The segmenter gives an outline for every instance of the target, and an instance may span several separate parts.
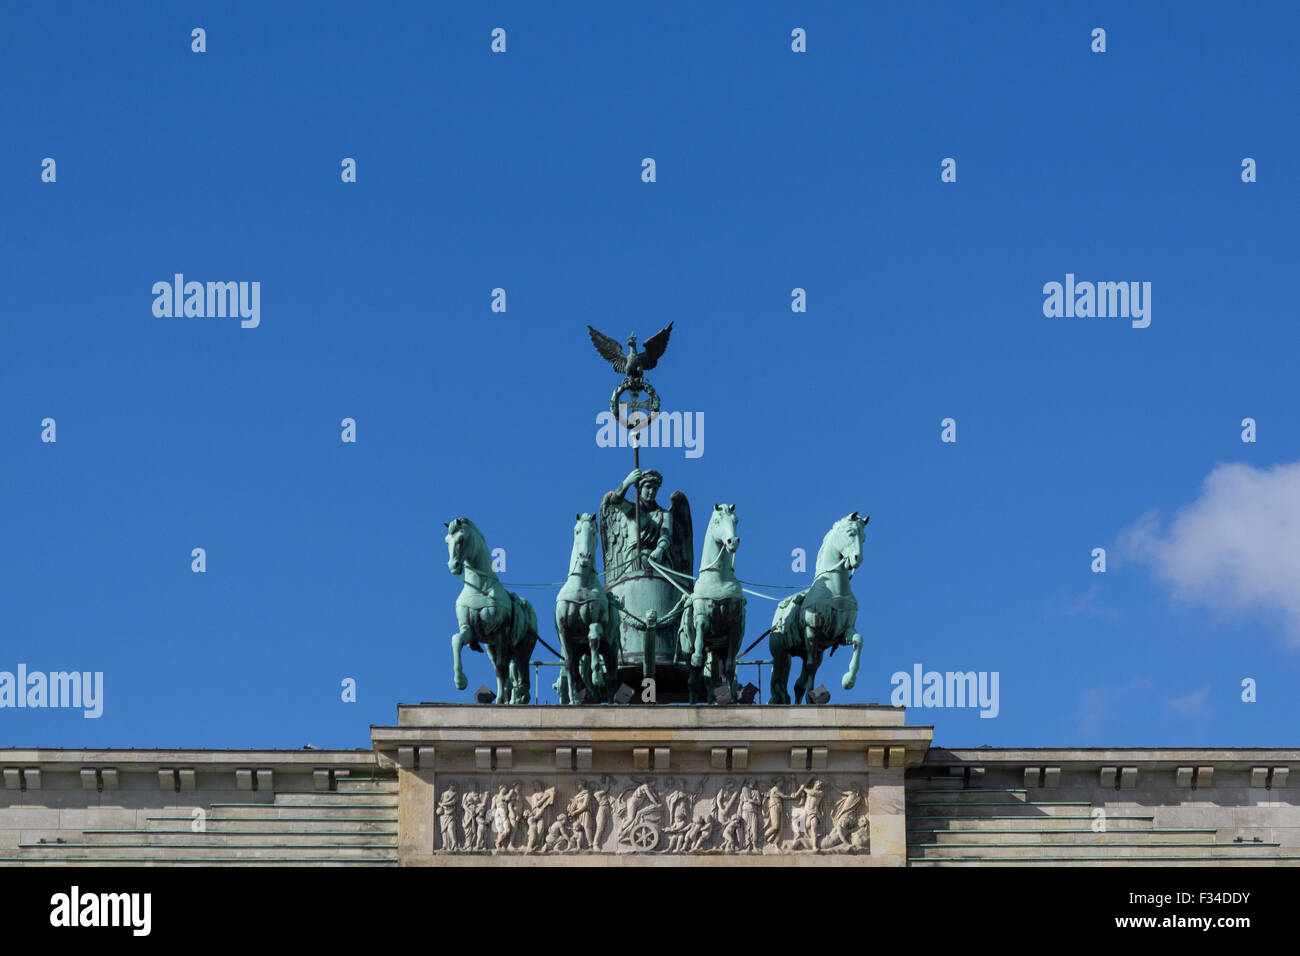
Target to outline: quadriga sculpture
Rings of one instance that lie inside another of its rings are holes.
[[[709,699],[719,685],[727,685],[734,698],[740,694],[736,674],[739,649],[744,634],[746,601],[734,572],[734,555],[739,546],[738,523],[734,504],[715,504],[704,538],[700,570],[682,614],[679,630],[682,651],[688,655],[691,669],[690,696],[692,704],[699,699],[701,690]]]
[[[455,606],[459,629],[452,639],[455,687],[463,691],[468,683],[462,667],[462,649],[465,644],[475,651],[485,650],[497,674],[497,701],[501,703],[526,704],[530,698],[528,664],[539,636],[536,613],[528,601],[506,591],[491,568],[491,556],[483,535],[471,520],[461,517],[447,523],[448,567],[452,574],[462,578],[463,586]]]
[[[590,512],[576,515],[568,576],[556,599],[555,624],[561,647],[569,692],[563,695],[571,704],[578,687],[585,687],[591,694],[593,703],[612,701],[617,676],[619,635],[619,620],[616,599],[602,587],[597,574],[595,560],[599,534],[596,516]]]
[[[791,700],[787,687],[792,656],[803,660],[801,673],[795,684],[795,703],[802,703],[814,682],[825,651],[842,644],[853,645],[852,659],[841,682],[846,691],[854,686],[859,667],[863,639],[856,629],[857,602],[850,590],[851,572],[861,565],[864,533],[869,518],[860,518],[856,511],[835,523],[825,536],[817,556],[815,580],[810,587],[780,601],[774,617],[769,642],[773,662],[769,701],[774,704],[790,704]]]

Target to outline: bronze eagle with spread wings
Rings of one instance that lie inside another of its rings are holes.
[[[611,363],[615,371],[625,375],[630,382],[639,382],[644,372],[655,368],[658,360],[663,354],[667,346],[673,323],[669,325],[645,340],[643,351],[638,352],[636,346],[636,335],[632,334],[628,340],[629,351],[625,354],[616,340],[588,326],[590,337],[599,354]]]

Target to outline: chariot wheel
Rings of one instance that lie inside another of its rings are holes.
[[[654,822],[644,821],[635,825],[629,835],[629,841],[632,846],[641,851],[652,851],[657,848],[660,841],[660,830]]]

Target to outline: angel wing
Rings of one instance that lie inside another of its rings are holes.
[[[642,370],[650,370],[655,368],[658,360],[663,354],[667,346],[673,323],[653,335],[644,342],[641,364]]]
[[[614,370],[621,374],[626,372],[627,357],[623,352],[620,343],[616,340],[596,330],[592,326],[588,325],[590,337],[596,349],[601,356],[612,363]]]
[[[628,524],[623,515],[614,506],[612,491],[602,499],[599,517],[603,567],[606,587],[613,585],[623,574],[626,569],[620,566],[624,563],[624,556],[628,550]]]
[[[670,498],[670,510],[673,521],[673,539],[670,545],[669,566],[693,577],[693,530],[689,502],[682,491],[674,491]]]

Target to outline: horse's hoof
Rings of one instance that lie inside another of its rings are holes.
[[[468,678],[462,675],[454,678],[454,683],[457,690],[465,690],[468,685]]]
[[[846,676],[842,678],[841,682],[843,689],[850,690],[855,686],[855,680]]]

